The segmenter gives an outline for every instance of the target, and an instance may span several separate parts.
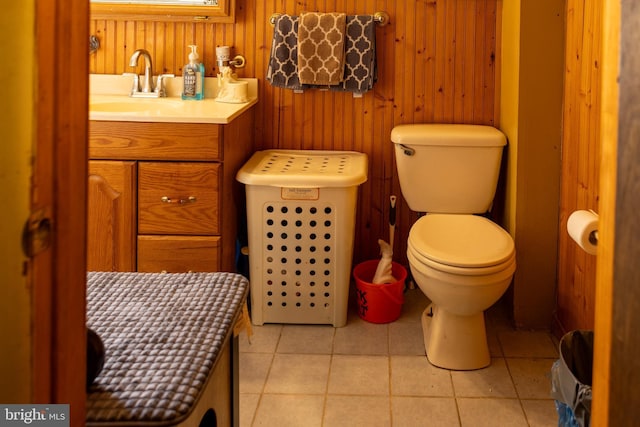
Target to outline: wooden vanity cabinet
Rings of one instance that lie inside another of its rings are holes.
[[[252,153],[252,110],[248,110],[228,124],[158,123],[106,121],[91,121],[89,141],[89,191],[88,270],[95,271],[184,272],[189,271],[235,271],[236,245],[239,214],[244,216],[244,192],[242,186],[235,181],[235,174]]]

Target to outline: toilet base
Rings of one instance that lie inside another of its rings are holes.
[[[484,316],[483,312],[470,316],[459,316],[440,309],[431,303],[422,314],[422,324],[426,354],[429,362],[435,366],[452,370],[472,370],[484,368],[490,365],[490,357],[486,335]]]

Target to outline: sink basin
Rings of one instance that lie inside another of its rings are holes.
[[[106,102],[95,101],[90,103],[89,110],[94,112],[115,113],[144,113],[146,112],[160,114],[164,111],[172,112],[180,108],[184,105],[182,101],[161,99],[138,99],[132,98],[127,100]]]

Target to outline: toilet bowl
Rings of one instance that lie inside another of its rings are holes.
[[[507,289],[515,271],[515,253],[513,240],[507,232],[484,216],[491,208],[498,180],[503,149],[506,144],[506,136],[497,129],[489,126],[445,124],[405,124],[394,127],[390,137],[394,144],[397,170],[403,196],[411,210],[426,213],[410,229],[407,247],[407,256],[414,281],[431,302],[422,316],[422,323],[426,353],[430,363],[443,368],[457,370],[471,370],[489,366],[490,360],[484,321],[484,311],[497,301]]]
[[[446,369],[467,370],[483,368],[490,364],[490,356],[485,332],[484,311],[496,302],[508,288],[515,270],[515,254],[513,241],[508,233],[494,223],[485,218],[472,215],[429,214],[419,219],[410,230],[407,253],[411,271],[415,281],[424,294],[431,300],[432,304],[425,309],[422,320],[426,354],[432,364]]]

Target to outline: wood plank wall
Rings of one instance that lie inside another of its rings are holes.
[[[128,58],[136,48],[146,48],[152,53],[155,73],[181,73],[188,54],[187,45],[197,43],[205,64],[207,76],[215,76],[215,46],[230,45],[235,53],[245,55],[247,67],[238,71],[239,77],[259,77],[260,85],[255,127],[256,148],[356,150],[369,155],[369,179],[360,189],[354,262],[378,257],[377,238],[388,238],[388,202],[390,194],[401,195],[397,180],[392,145],[389,138],[392,127],[401,123],[424,122],[495,124],[496,84],[496,17],[498,0],[379,0],[366,2],[354,0],[300,0],[295,2],[280,0],[237,0],[236,24],[219,24],[108,20],[92,20],[90,33],[98,36],[102,44],[101,49],[90,57],[91,73],[120,73],[129,71]],[[377,28],[378,80],[373,91],[360,98],[353,98],[350,94],[310,91],[300,94],[270,86],[264,79],[269,57],[273,29],[268,21],[273,12],[297,14],[303,11],[344,12],[351,14],[369,14],[385,10],[390,16],[390,25]],[[404,263],[408,230],[416,217],[399,198],[394,258]]]
[[[566,229],[567,219],[574,210],[591,209],[598,212],[599,190],[599,175],[601,151],[600,142],[600,112],[601,72],[600,68],[602,49],[602,2],[597,0],[567,0],[565,84],[563,123],[562,174],[560,223],[557,319],[561,332],[577,329],[592,329],[594,324],[596,257],[586,253],[569,237]]]

